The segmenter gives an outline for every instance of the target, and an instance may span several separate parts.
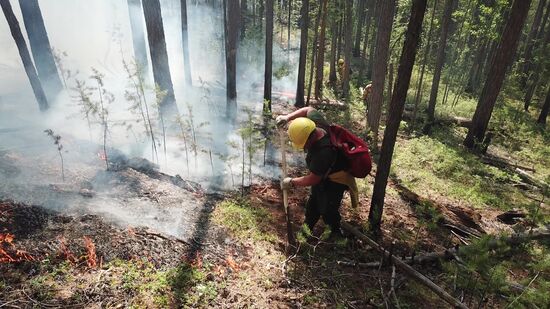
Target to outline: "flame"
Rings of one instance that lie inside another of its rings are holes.
[[[14,239],[14,235],[9,233],[4,234],[0,234],[0,263],[13,263],[25,261],[35,261],[35,259],[32,255],[27,252],[23,250],[16,249],[13,243]],[[12,249],[9,251],[15,250],[15,254],[10,254],[5,250],[8,250],[8,247]]]
[[[75,264],[77,261],[77,259],[73,253],[68,248],[66,243],[66,239],[62,236],[58,238],[59,242],[59,246],[60,254],[63,258],[72,264]]]
[[[89,237],[85,236],[83,237],[85,244],[85,245],[87,252],[87,263],[88,267],[92,268],[96,268],[97,266],[97,257],[95,248],[95,244],[93,242]]]
[[[106,156],[105,152],[101,151],[97,153],[97,155],[100,160],[105,161],[107,160],[107,156]]]
[[[236,272],[240,270],[240,267],[236,262],[231,256],[227,256],[225,261],[228,267],[229,267],[233,270],[232,271]]]

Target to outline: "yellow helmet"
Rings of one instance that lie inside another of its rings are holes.
[[[315,130],[316,126],[314,122],[307,118],[303,117],[299,117],[292,121],[289,126],[288,131],[289,138],[292,143],[294,148],[299,149],[303,149],[305,144],[307,141],[311,133]]]
[[[339,65],[344,65],[345,62],[344,59],[339,59],[338,62]]]

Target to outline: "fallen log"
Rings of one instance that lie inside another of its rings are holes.
[[[449,125],[453,124],[458,126],[461,127],[468,128],[470,127],[472,122],[471,119],[467,118],[454,116],[454,117],[439,118],[434,121],[434,124],[441,125]],[[413,117],[413,112],[405,110],[403,113],[403,120],[408,121],[406,122],[412,121]],[[423,118],[418,115],[417,116],[416,122],[420,122],[424,121]]]
[[[536,179],[525,171],[522,169],[517,167],[512,170],[522,179],[522,180],[529,184],[539,188],[545,190],[548,188],[548,184],[545,183]]]
[[[481,162],[490,165],[500,168],[519,168],[523,170],[534,172],[536,172],[534,168],[521,165],[510,162],[507,160],[500,158],[485,155],[481,157]]]
[[[393,255],[376,242],[363,234],[346,222],[341,223],[342,228],[364,241],[384,255],[384,257],[390,259],[394,265],[404,272],[407,275],[427,287],[449,304],[458,308],[466,308],[468,307],[457,299],[453,297],[444,290],[429,279],[414,269],[409,265],[405,263],[400,259]]]
[[[472,209],[450,205],[442,205],[431,199],[420,196],[406,187],[397,179],[390,179],[391,183],[395,187],[402,198],[415,205],[422,205],[429,204],[436,208],[441,215],[437,222],[440,225],[448,229],[456,232],[463,236],[472,237],[470,236],[478,237],[487,232],[480,226],[481,219],[481,215]]]
[[[310,98],[310,102],[309,105],[317,109],[325,110],[330,109],[340,110],[344,110],[348,109],[348,105],[342,102],[335,100],[331,100],[327,99],[317,100],[313,98]]]
[[[500,245],[504,244],[512,246],[520,244],[527,241],[540,240],[550,240],[550,227],[533,230],[529,232],[512,234],[508,236],[495,237],[487,242],[487,250],[492,250],[497,249]],[[442,260],[446,261],[453,260],[459,260],[460,252],[469,246],[454,246],[456,247],[446,249],[442,251],[427,253],[421,255],[408,257],[400,259],[405,263],[410,264],[418,264],[422,265]],[[339,261],[338,264],[340,265],[357,267],[376,268],[381,266],[381,262],[376,262],[362,263],[350,261]]]

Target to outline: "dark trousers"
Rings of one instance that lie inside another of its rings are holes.
[[[321,216],[325,224],[329,225],[332,231],[339,231],[341,217],[339,212],[339,208],[342,200],[344,191],[347,189],[347,186],[327,180],[325,180],[320,183],[311,187],[311,193],[307,202],[306,207],[305,222],[311,231]]]

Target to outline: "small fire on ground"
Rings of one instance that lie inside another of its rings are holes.
[[[5,234],[0,233],[0,263],[16,263],[24,261],[35,261],[34,257],[26,251],[17,249],[14,243],[14,235],[9,233],[3,233]]]

